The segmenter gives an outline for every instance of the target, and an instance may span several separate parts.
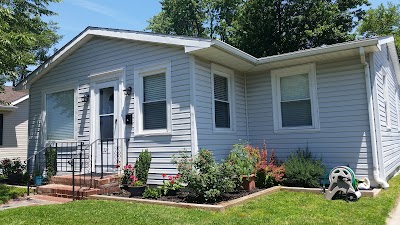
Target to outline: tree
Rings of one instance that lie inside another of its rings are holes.
[[[146,30],[158,33],[182,35],[198,37],[218,38],[224,41],[228,42],[230,35],[231,37],[232,27],[239,7],[243,2],[243,0],[161,0],[162,11],[148,20],[149,24]]]
[[[28,66],[37,65],[41,64],[47,59],[49,50],[61,38],[56,33],[57,28],[55,22],[45,22],[41,16],[51,16],[57,14],[47,9],[48,4],[52,2],[58,2],[61,0],[0,0],[0,76],[1,88],[6,81],[14,81],[22,79],[28,72]]]
[[[240,10],[234,34],[235,38],[233,45],[257,57],[262,57],[267,56],[320,46],[326,44],[332,44],[355,39],[351,32],[365,13],[361,6],[368,4],[367,0],[348,0],[336,1],[316,0],[312,1],[306,0],[247,0]]]
[[[364,37],[366,37],[392,35],[395,37],[395,42],[397,50],[400,54],[400,5],[396,5],[390,2],[389,1],[386,8],[382,3],[375,9],[372,8],[366,11],[366,15],[365,16],[357,30],[358,34]]]

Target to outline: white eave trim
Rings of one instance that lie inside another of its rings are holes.
[[[8,106],[0,105],[0,111],[15,111],[15,110],[19,108],[15,106]]]
[[[29,97],[29,95],[26,95],[12,102],[11,103],[12,106],[14,106],[28,99]]]

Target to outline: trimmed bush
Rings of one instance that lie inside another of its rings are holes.
[[[325,167],[322,163],[322,158],[317,159],[308,148],[304,149],[299,148],[295,151],[290,153],[289,157],[287,159],[284,164],[285,166],[285,177],[284,184],[288,186],[305,187],[320,187],[320,179],[323,175],[325,171]]]
[[[136,161],[134,168],[135,168],[136,176],[140,182],[147,183],[149,169],[151,164],[152,157],[150,152],[146,149],[140,153],[138,158]]]

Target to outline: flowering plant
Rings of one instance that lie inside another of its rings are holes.
[[[176,191],[180,190],[183,186],[181,184],[179,180],[180,176],[180,174],[178,174],[174,176],[167,176],[166,174],[162,174],[163,178],[163,186],[160,187],[161,191],[163,195],[167,195],[169,191]],[[169,180],[165,180],[165,177],[169,178],[167,179]]]
[[[20,158],[10,159],[6,158],[2,160],[1,159],[0,167],[1,173],[7,177],[13,174],[23,174],[24,171],[26,167],[19,159]]]
[[[137,177],[135,175],[135,171],[134,167],[130,164],[127,164],[127,165],[123,167],[123,173],[121,177],[121,184],[124,185],[138,186],[142,186],[143,184],[143,182],[139,181]],[[117,164],[118,166],[116,167],[119,167],[119,164]]]

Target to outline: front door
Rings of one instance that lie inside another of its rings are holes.
[[[122,146],[120,146],[119,136],[120,138],[119,127],[121,122],[119,116],[122,114],[119,106],[119,91],[118,81],[110,81],[106,82],[98,83],[95,90],[96,105],[95,122],[96,141],[95,146],[95,173],[111,173],[116,172],[116,167],[115,165],[121,161]]]

